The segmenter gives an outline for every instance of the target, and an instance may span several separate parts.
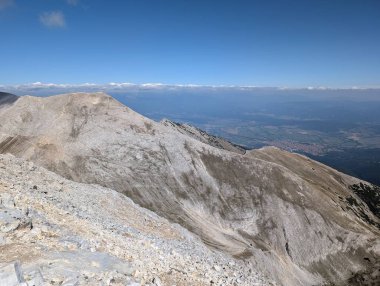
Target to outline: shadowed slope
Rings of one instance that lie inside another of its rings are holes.
[[[17,96],[9,93],[1,92],[0,93],[0,108],[2,104],[3,105],[8,105],[14,103],[18,98]]]

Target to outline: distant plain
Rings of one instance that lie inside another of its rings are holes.
[[[112,95],[120,101],[146,116],[158,121],[165,118],[178,122],[185,122],[196,126],[212,134],[223,137],[234,143],[241,145],[248,149],[271,145],[290,151],[304,154],[310,157],[348,174],[364,179],[380,186],[380,91],[375,89],[369,90],[316,90],[304,89],[294,90],[262,89],[243,89],[229,88],[209,89],[194,89],[167,91],[147,90],[125,93],[113,93]]]

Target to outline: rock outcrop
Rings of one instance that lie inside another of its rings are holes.
[[[245,154],[246,150],[242,147],[238,145],[232,143],[222,138],[215,136],[211,135],[204,131],[188,124],[179,123],[171,121],[167,119],[164,119],[159,122],[164,125],[173,128],[181,133],[214,147],[228,151],[234,152],[240,154]]]
[[[78,93],[45,98],[21,97],[10,105],[0,108],[0,153],[10,153],[35,163],[74,181],[100,185],[117,191],[129,197],[136,203],[166,218],[172,223],[178,223],[201,238],[208,247],[226,256],[230,255],[250,265],[251,271],[259,270],[283,285],[357,285],[355,281],[362,279],[370,283],[379,283],[378,267],[380,250],[379,231],[379,220],[363,200],[353,191],[352,186],[361,183],[358,179],[350,177],[300,155],[285,152],[275,148],[265,148],[241,154],[212,146],[208,142],[165,124],[157,123],[140,115],[106,95],[101,93],[90,94]],[[246,279],[251,275],[247,272],[243,275]]]

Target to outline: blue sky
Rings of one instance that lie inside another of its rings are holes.
[[[380,87],[380,1],[376,0],[229,0],[107,0],[0,0],[0,64],[0,84],[6,85],[35,82],[72,83],[84,83],[131,82],[136,83],[157,82],[173,84],[283,86]]]

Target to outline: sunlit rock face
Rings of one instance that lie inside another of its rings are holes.
[[[35,163],[74,181],[95,184],[110,188],[126,195],[136,203],[184,227],[201,238],[207,246],[228,256],[232,256],[248,263],[252,269],[257,269],[282,285],[357,285],[357,280],[366,279],[368,283],[379,283],[379,219],[352,186],[360,185],[360,181],[300,155],[290,153],[271,147],[244,152],[232,144],[188,127],[184,128],[167,122],[158,123],[142,116],[103,93],[75,93],[42,98],[22,96],[14,101],[7,101],[0,106],[0,152],[13,154]]]

